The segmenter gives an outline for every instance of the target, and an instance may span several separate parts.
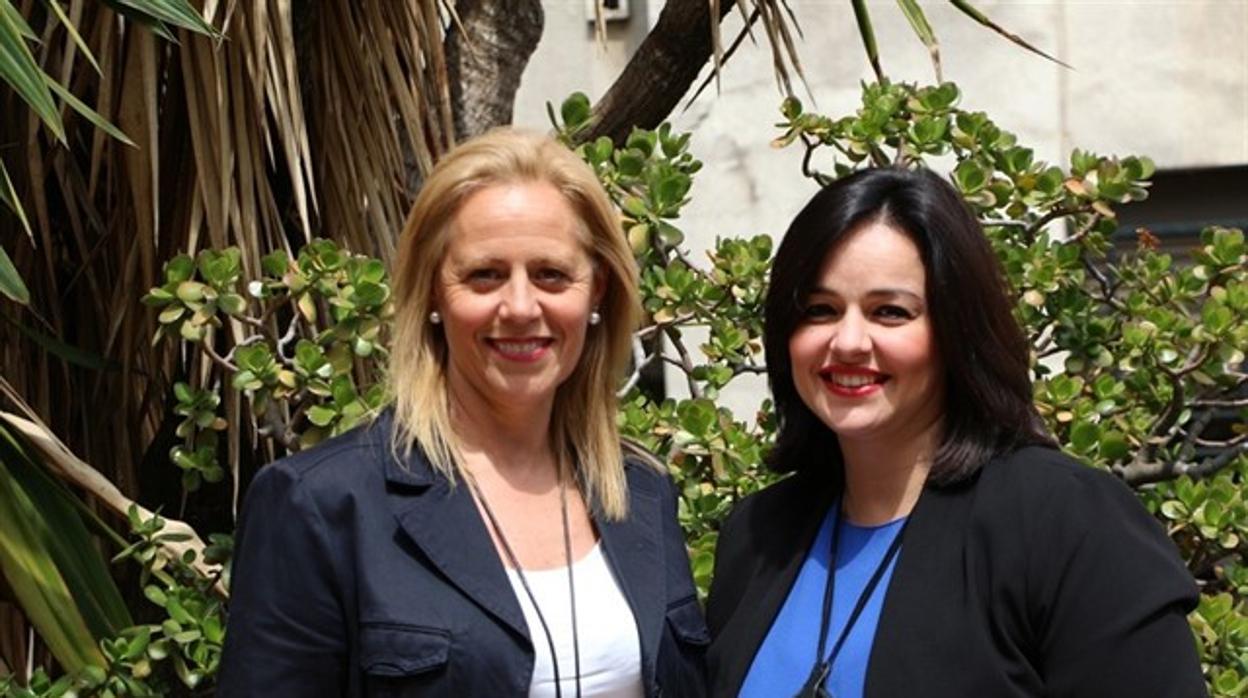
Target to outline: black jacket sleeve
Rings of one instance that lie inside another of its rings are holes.
[[[1147,513],[1127,487],[1106,473],[1084,468],[1069,474],[1077,483],[1064,489],[1063,500],[1048,503],[1047,535],[1037,536],[1027,578],[1035,581],[1031,596],[1045,685],[1050,695],[1075,697],[1140,696],[1194,697],[1206,695],[1193,636],[1185,618],[1198,599],[1195,583],[1159,523]]]
[[[223,698],[274,697],[326,698],[345,695],[347,648],[342,604],[326,536],[327,527],[315,503],[294,472],[280,462],[263,468],[248,490],[240,523],[232,576],[231,601],[217,694]]]

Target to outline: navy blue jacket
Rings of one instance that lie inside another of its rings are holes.
[[[237,538],[229,619],[217,694],[224,697],[527,696],[534,662],[532,638],[503,566],[466,485],[453,486],[416,452],[402,464],[390,453],[390,413],[371,424],[263,468],[248,490]],[[639,635],[644,683],[648,696],[703,696],[705,689],[704,656],[709,637],[696,597],[683,537],[677,522],[675,497],[667,477],[642,464],[626,461],[630,512],[623,522],[596,521],[604,554],[634,614],[636,626],[618,630]]]

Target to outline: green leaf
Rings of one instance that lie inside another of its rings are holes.
[[[359,305],[366,308],[371,308],[379,306],[386,301],[387,295],[385,287],[368,281],[364,281],[355,288],[354,300]]]
[[[27,235],[33,243],[34,239],[32,230],[27,216],[4,164],[0,160],[0,201],[14,212]]]
[[[927,48],[932,60],[937,79],[941,80],[941,71],[939,46],[933,30],[916,0],[898,0],[898,4],[916,35]]]
[[[25,103],[26,102],[58,141],[65,143],[64,127],[49,88],[50,79],[43,72],[26,44],[25,33],[14,18],[21,18],[9,0],[0,0],[0,80],[9,85]]]
[[[1025,49],[1067,68],[1071,68],[1071,66],[1033,46],[1017,35],[1010,32],[995,23],[966,0],[950,0],[951,4],[972,19]]]
[[[332,398],[335,404],[340,407],[344,406],[356,399],[356,391],[354,383],[349,375],[342,375],[335,378],[331,384],[331,390]]]
[[[644,218],[648,212],[644,201],[638,197],[634,196],[627,196],[622,203],[622,207],[627,213],[635,218]]]
[[[704,437],[716,419],[716,408],[714,403],[707,399],[694,399],[682,403],[678,406],[677,411],[681,427],[694,436],[700,438]]]
[[[608,161],[611,157],[614,150],[614,143],[608,136],[601,136],[590,146],[589,150],[592,154],[592,158],[595,163],[600,163]]]
[[[17,321],[10,322],[25,336],[45,351],[71,364],[95,371],[116,371],[121,369],[122,365],[118,362],[67,343],[57,338],[28,327]]]
[[[617,152],[617,168],[622,175],[633,177],[640,175],[644,168],[645,162],[645,155],[636,149],[630,148],[630,149]]]
[[[319,405],[314,405],[307,412],[307,416],[312,423],[317,426],[322,427],[328,426],[337,416],[337,412],[331,408]]]
[[[185,0],[109,0],[110,4],[115,4],[154,20],[215,38],[220,36],[216,29],[206,22],[200,14]]]
[[[803,106],[800,100],[792,96],[788,96],[782,103],[781,108],[781,112],[784,117],[791,121],[802,114]]]
[[[1108,430],[1101,435],[1099,450],[1100,457],[1111,462],[1119,460],[1127,456],[1130,451],[1130,446],[1125,436],[1122,432],[1115,430]]]
[[[1100,434],[1099,426],[1093,423],[1081,421],[1073,426],[1070,433],[1070,443],[1072,447],[1079,451],[1084,452],[1088,450],[1097,443],[1097,439]]]
[[[964,194],[972,194],[982,189],[988,181],[988,174],[978,163],[972,160],[965,160],[956,167],[953,174],[954,181]]]
[[[289,258],[284,250],[277,250],[263,256],[261,262],[262,269],[264,273],[270,276],[280,278],[285,275],[289,267]]]
[[[221,296],[217,304],[227,313],[235,316],[242,315],[246,309],[246,301],[242,296],[232,293],[228,293]]]
[[[583,92],[575,92],[566,99],[561,106],[561,116],[566,128],[574,129],[586,123],[590,117],[592,112],[589,98]]]
[[[641,129],[634,127],[626,142],[626,148],[635,149],[641,153],[643,157],[647,158],[653,153],[657,140],[657,136],[654,132]]]
[[[194,273],[195,269],[195,264],[191,257],[185,254],[179,254],[170,260],[165,264],[164,271],[167,283],[172,284],[177,284],[190,279]]]
[[[29,451],[4,427],[0,425],[0,569],[21,608],[59,663],[70,671],[78,671],[91,664],[105,665],[96,642],[131,624],[116,589],[70,495],[26,455]]]
[[[67,89],[49,77],[46,77],[48,87],[61,98],[73,109],[93,124],[114,138],[130,146],[135,146],[134,142],[123,132],[102,116],[75,96]]]
[[[88,45],[80,35],[77,28],[65,13],[58,0],[45,0],[45,4],[53,10],[53,12],[64,27],[74,43],[94,69],[97,74],[101,74],[101,70],[95,57],[90,50]]]
[[[872,26],[866,0],[851,0],[851,4],[855,17],[857,25],[867,56],[877,80],[883,82],[885,78],[880,65],[878,47]]]
[[[0,293],[23,305],[29,305],[30,297],[29,291],[12,261],[4,249],[0,246]]]

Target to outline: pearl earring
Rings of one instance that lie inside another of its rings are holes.
[[[438,311],[434,310],[429,313],[429,320],[431,324],[438,325],[442,323],[442,317]]]
[[[588,320],[588,324],[591,326],[595,326],[601,323],[602,317],[598,310],[594,309],[589,315]]]

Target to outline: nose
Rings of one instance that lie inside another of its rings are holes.
[[[514,274],[502,290],[502,296],[499,311],[500,318],[516,322],[527,322],[537,319],[540,315],[540,309],[537,290],[525,274]]]
[[[835,359],[846,361],[859,360],[870,354],[872,346],[869,324],[861,312],[855,309],[848,309],[836,324],[835,330],[830,338],[829,347]]]

